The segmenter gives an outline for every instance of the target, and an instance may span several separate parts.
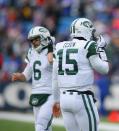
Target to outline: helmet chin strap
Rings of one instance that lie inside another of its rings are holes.
[[[44,45],[46,44],[41,44],[44,43],[46,41],[42,42],[44,41],[41,41],[39,46],[36,48],[34,48],[39,54],[45,46],[46,47],[48,44]]]
[[[40,53],[42,50],[43,46],[41,45],[40,45],[36,48],[35,49],[36,51]]]
[[[35,48],[32,44],[32,48],[38,52],[40,52],[42,50],[43,46],[42,47],[41,42],[39,42],[39,46]]]

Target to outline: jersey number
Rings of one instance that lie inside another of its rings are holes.
[[[41,77],[41,72],[38,67],[42,64],[41,63],[40,61],[35,61],[33,65],[34,77],[35,80],[39,80]]]
[[[66,55],[67,56],[63,57],[63,49],[62,49],[58,51],[57,54],[59,57],[59,63],[58,67],[59,65],[58,74],[60,75],[64,75],[65,72],[67,75],[76,75],[78,72],[78,65],[76,60],[75,59],[71,59],[70,56],[71,54],[75,54],[78,53],[78,49],[67,49],[66,51]],[[65,64],[69,64],[73,65],[73,69],[72,70],[68,68],[65,68],[64,71],[62,67],[63,63],[64,59],[65,60]]]

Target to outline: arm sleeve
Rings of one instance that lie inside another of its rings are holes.
[[[53,69],[52,82],[52,90],[54,102],[59,102],[60,96],[60,91],[58,87],[58,82],[57,75],[58,77],[57,68],[57,64],[56,59],[54,59],[53,64]]]
[[[93,69],[100,73],[101,74],[107,74],[109,70],[109,64],[108,64],[106,55],[105,51],[101,49],[102,50],[98,51],[97,51],[96,47],[97,48],[96,43],[97,42],[91,41],[86,45],[87,47],[86,48],[88,52],[87,53],[87,58],[88,58]]]
[[[54,45],[50,44],[48,46],[48,53],[53,52],[53,46]]]
[[[30,79],[32,75],[32,71],[29,63],[28,65],[27,63],[26,67],[22,73],[23,73],[27,81],[30,80]]]
[[[89,60],[93,69],[94,69],[101,74],[107,74],[109,71],[109,66],[108,62],[101,59],[98,54],[97,55],[93,55],[89,57]]]

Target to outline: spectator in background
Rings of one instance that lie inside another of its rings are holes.
[[[2,69],[3,61],[3,56],[0,50],[0,71]]]

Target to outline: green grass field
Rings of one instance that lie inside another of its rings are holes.
[[[0,120],[0,131],[35,131],[34,128],[34,124],[32,123],[23,122],[15,121],[4,120]],[[53,131],[65,131],[65,129],[63,127],[53,126]]]
[[[34,124],[32,123],[26,122],[16,121],[4,120],[0,119],[0,131],[35,131],[34,126]],[[53,126],[53,131],[67,131],[63,128],[65,127],[57,126]],[[99,131],[103,131],[105,130],[101,130]],[[106,121],[106,119],[103,120]]]
[[[24,122],[16,121],[4,120],[0,119],[0,131],[35,131],[34,126],[34,124],[32,123]],[[64,127],[57,126],[53,126],[53,131],[66,131],[64,128]]]

